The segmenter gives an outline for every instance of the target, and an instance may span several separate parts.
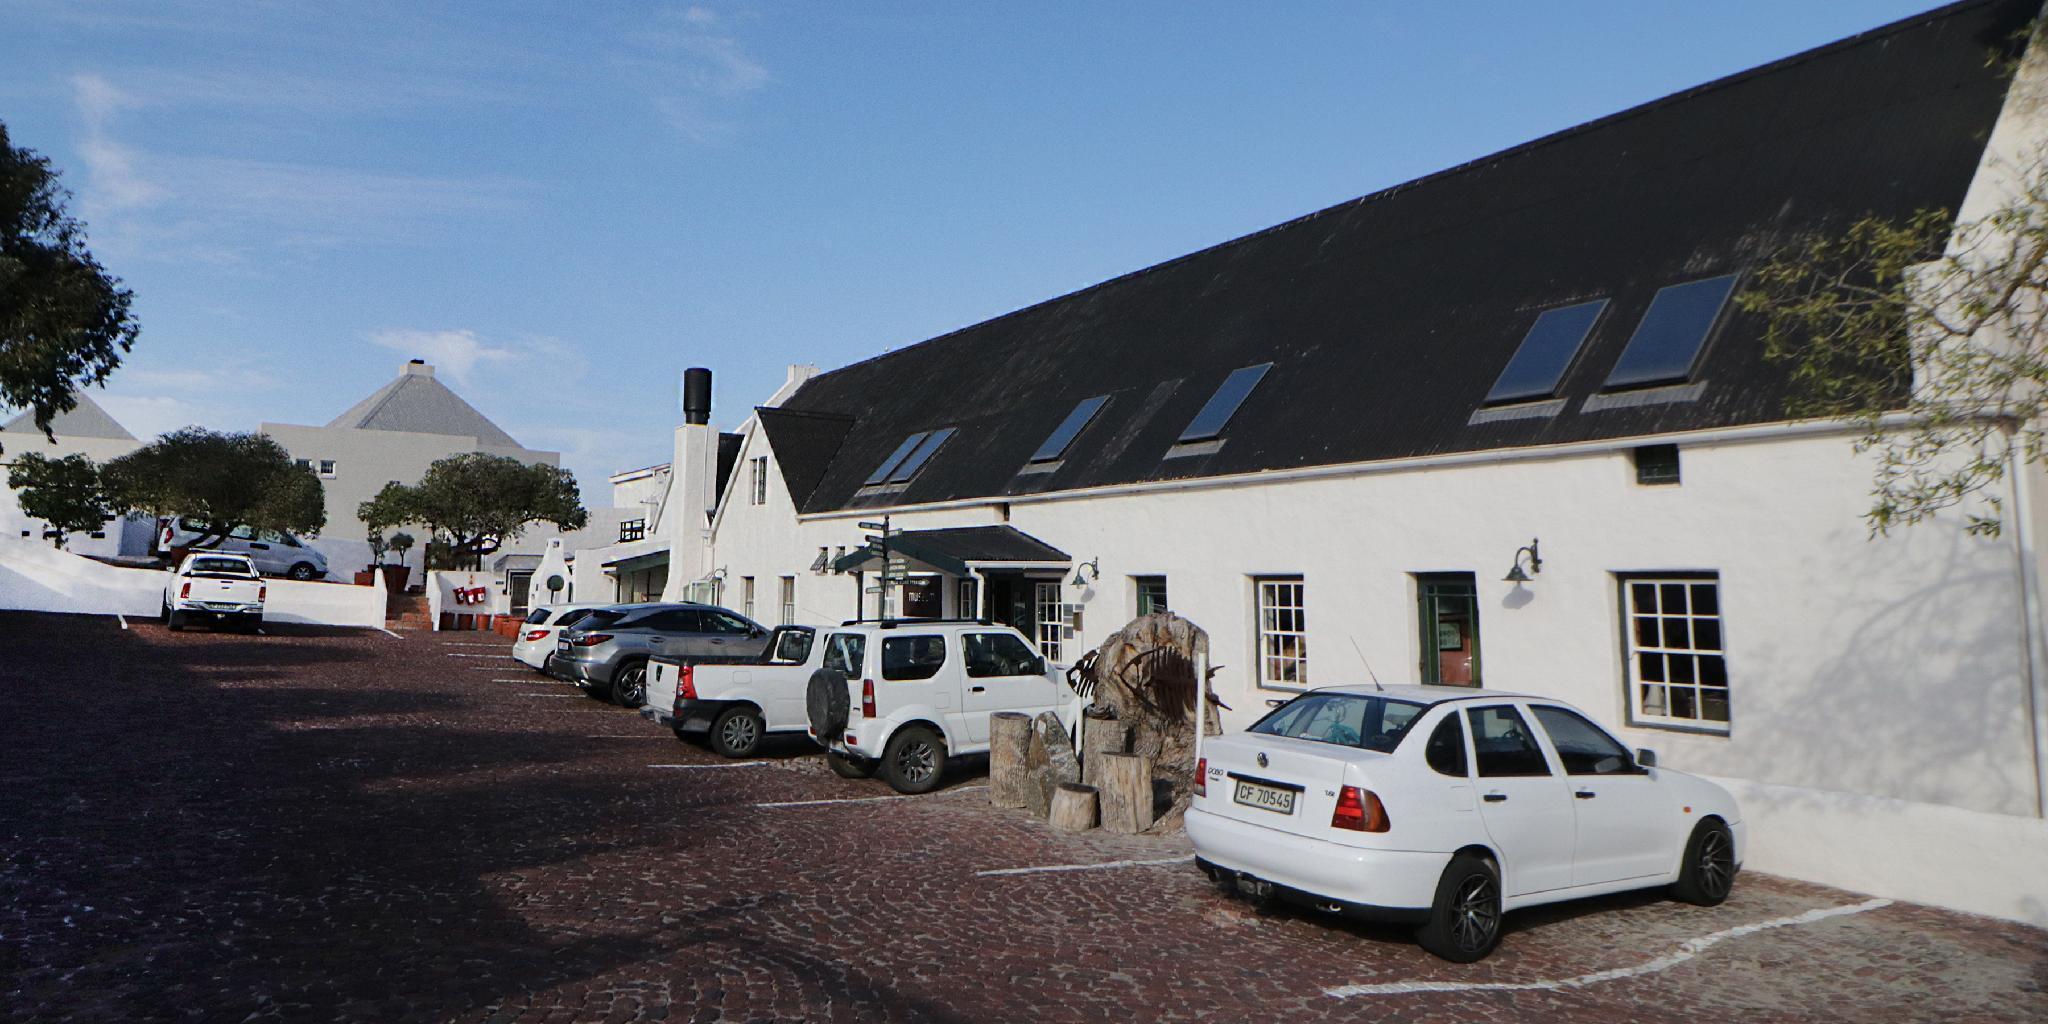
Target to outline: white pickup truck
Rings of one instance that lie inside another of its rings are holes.
[[[767,733],[802,733],[809,727],[804,708],[807,681],[817,666],[812,653],[817,630],[808,626],[780,626],[770,634],[764,654],[756,661],[689,664],[685,659],[657,656],[650,659],[641,715],[671,728],[680,740],[700,725],[708,725],[708,740],[715,751],[729,758],[743,758],[754,754]]]
[[[163,591],[160,619],[171,631],[177,631],[196,619],[253,631],[260,627],[268,587],[249,555],[205,552],[189,554],[170,577]]]

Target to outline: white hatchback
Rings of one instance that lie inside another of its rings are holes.
[[[1245,732],[1204,740],[1186,827],[1201,867],[1230,892],[1262,899],[1283,899],[1336,915],[1417,924],[1417,940],[1432,953],[1457,963],[1481,960],[1498,944],[1505,911],[1580,897],[1669,885],[1679,899],[1711,907],[1727,898],[1740,864],[1745,836],[1737,807],[1730,793],[1709,781],[1658,766],[1649,750],[1634,753],[1585,715],[1561,701],[1438,685],[1316,689],[1282,704]]]
[[[587,603],[566,603],[536,607],[529,614],[519,628],[512,651],[514,659],[538,671],[544,671],[548,659],[557,649],[556,640],[561,631],[593,610],[609,607],[609,604]]]

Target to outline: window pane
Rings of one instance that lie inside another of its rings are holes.
[[[946,441],[957,432],[953,427],[930,433],[901,463],[887,478],[890,483],[906,482],[913,478],[929,461]]]
[[[1728,682],[1723,658],[1718,655],[1703,655],[1698,658],[1699,681],[1702,685],[1721,687],[1726,687]]]
[[[1218,436],[1254,388],[1271,368],[1271,362],[1232,371],[1179,437],[1177,443],[1184,443],[1205,440]]]
[[[1467,777],[1468,771],[1461,717],[1454,713],[1447,716],[1433,732],[1425,750],[1426,761],[1432,769],[1443,775],[1461,778]]]
[[[1667,617],[1662,620],[1663,628],[1663,647],[1690,649],[1692,645],[1689,620],[1683,618]]]
[[[1728,275],[1664,287],[1658,291],[1607,379],[1606,386],[1615,387],[1687,380],[1735,283],[1735,276]]]
[[[886,638],[882,645],[882,677],[886,680],[896,681],[928,679],[937,674],[945,662],[945,638],[938,636],[904,636]]]
[[[1638,661],[1638,674],[1640,679],[1646,682],[1666,682],[1666,676],[1664,670],[1664,655],[1655,653],[1639,653],[1637,657]]]
[[[1699,583],[1691,586],[1692,608],[1693,614],[1706,615],[1718,615],[1718,585],[1714,583]]]
[[[1667,583],[1660,586],[1660,610],[1666,614],[1683,614],[1687,609],[1686,588],[1685,584]]]
[[[878,467],[864,482],[863,486],[877,484],[886,481],[899,464],[929,435],[925,431],[908,436]]]
[[[1633,772],[1633,760],[1627,749],[1583,717],[1567,709],[1551,706],[1533,707],[1534,715],[1550,739],[1568,775],[1626,774]]]
[[[1641,583],[1631,584],[1630,589],[1635,610],[1639,613],[1653,613],[1657,611],[1656,588],[1653,584]]]
[[[1717,619],[1701,618],[1693,621],[1693,646],[1698,650],[1717,651],[1721,649],[1720,625]]]
[[[1692,655],[1674,654],[1666,657],[1670,674],[1669,681],[1678,684],[1691,684],[1696,682],[1695,668],[1696,660]]]
[[[1692,688],[1680,687],[1672,687],[1669,691],[1672,707],[1669,715],[1676,718],[1699,718],[1695,705],[1695,692]]]
[[[1479,777],[1545,776],[1551,773],[1541,751],[1519,713],[1512,707],[1501,706],[1468,710]]]
[[[1104,395],[1086,399],[1079,403],[1046,439],[1029,460],[1034,463],[1054,460],[1060,458],[1078,435],[1107,401],[1109,396]]]
[[[1488,403],[1519,399],[1547,397],[1553,394],[1608,301],[1603,299],[1545,311],[1539,315],[1486,397]]]
[[[1663,715],[1667,714],[1668,707],[1666,695],[1666,687],[1659,685],[1642,685],[1640,689],[1640,697],[1642,709],[1646,714]]]
[[[1635,620],[1637,638],[1636,642],[1639,646],[1650,647],[1660,646],[1660,632],[1657,626],[1658,619],[1648,616],[1639,616]]]
[[[1705,689],[1700,691],[1702,703],[1702,719],[1724,723],[1729,721],[1728,710],[1728,694],[1726,690],[1712,689]]]

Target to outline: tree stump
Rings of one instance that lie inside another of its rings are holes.
[[[1106,753],[1129,753],[1131,730],[1128,725],[1114,718],[1084,715],[1082,725],[1082,782],[1091,786],[1097,784],[1098,779],[1100,755]]]
[[[1137,834],[1150,827],[1154,820],[1153,762],[1151,758],[1134,754],[1105,753],[1097,756],[1101,763],[1097,776],[1101,822],[1105,830],[1127,834]]]
[[[1027,788],[1031,786],[1026,764],[1032,729],[1032,717],[1020,712],[999,712],[990,715],[990,798],[993,806],[1014,808],[1027,806]]]
[[[1049,821],[1054,829],[1069,832],[1089,830],[1097,826],[1097,788],[1087,785],[1062,782],[1056,789],[1051,803]]]
[[[1080,783],[1080,764],[1063,725],[1055,714],[1045,711],[1032,722],[1030,743],[1025,761],[1028,781],[1025,788],[1026,807],[1042,819],[1049,815],[1054,792],[1061,783]]]

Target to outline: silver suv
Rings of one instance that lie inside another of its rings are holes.
[[[326,556],[292,534],[273,531],[254,531],[248,526],[239,526],[232,529],[212,550],[249,556],[261,574],[304,581],[323,579],[330,573]],[[160,520],[158,535],[158,550],[166,554],[176,547],[187,547],[206,535],[208,527],[205,521],[188,517]]]
[[[751,660],[765,654],[770,630],[730,610],[710,605],[653,603],[622,605],[593,611],[559,634],[555,652],[546,662],[547,673],[628,708],[639,708],[644,697],[648,659],[656,655],[681,663],[706,663]]]

